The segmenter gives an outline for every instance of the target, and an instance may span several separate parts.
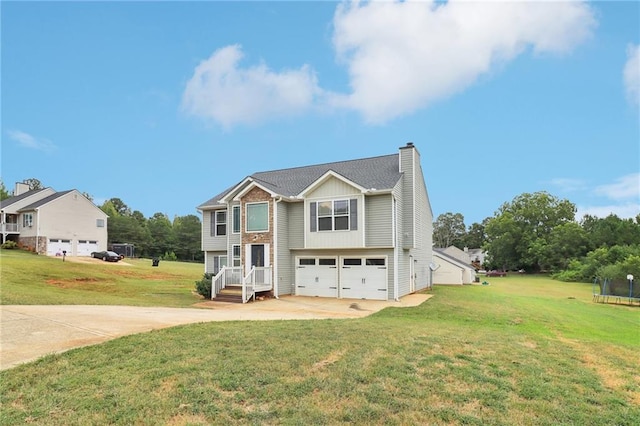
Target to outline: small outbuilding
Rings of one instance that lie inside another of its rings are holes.
[[[445,249],[439,248],[434,248],[433,253],[433,259],[436,267],[433,273],[433,284],[450,285],[460,285],[473,283],[476,279],[476,272],[474,267],[470,264],[462,261],[452,256],[445,252]]]

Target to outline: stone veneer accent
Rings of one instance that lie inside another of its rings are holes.
[[[41,255],[47,255],[47,238],[41,236],[39,237],[19,237],[19,242],[18,240],[19,245],[28,250],[36,252]],[[38,244],[35,243],[38,242]]]
[[[242,245],[241,254],[241,261],[244,266],[246,263],[244,247],[248,244],[269,244],[269,253],[266,254],[269,256],[268,264],[273,266],[273,257],[274,243],[273,232],[274,228],[273,219],[273,211],[274,205],[271,195],[256,186],[241,198],[241,241]],[[269,230],[266,232],[253,232],[247,233],[245,229],[246,219],[246,203],[266,202],[265,201],[269,203],[268,210],[268,222]]]

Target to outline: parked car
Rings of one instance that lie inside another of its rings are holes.
[[[488,277],[502,277],[507,275],[508,274],[504,271],[495,270],[491,270],[486,273],[487,278]]]
[[[91,257],[101,259],[104,261],[117,262],[123,258],[119,254],[112,251],[101,251],[97,252],[93,252],[91,253]]]

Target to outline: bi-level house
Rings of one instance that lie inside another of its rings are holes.
[[[53,255],[66,251],[67,256],[89,256],[92,251],[107,250],[107,215],[76,189],[58,192],[50,188],[31,190],[25,183],[17,183],[12,197],[0,201],[0,212],[2,228],[2,242],[13,241],[40,254]]]
[[[202,249],[205,253],[205,272],[215,274],[212,298],[230,286],[242,286],[242,295],[245,302],[258,291],[269,291],[274,296],[295,295],[361,299],[396,300],[405,295],[431,286],[432,240],[433,216],[422,171],[419,152],[411,142],[394,154],[384,156],[255,173],[197,207],[202,213]]]

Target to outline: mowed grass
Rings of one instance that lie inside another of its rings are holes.
[[[0,373],[1,424],[93,425],[112,424],[133,425],[275,424],[296,425],[373,424],[410,425],[637,425],[640,418],[640,377],[638,373],[640,346],[640,307],[591,303],[591,285],[559,283],[544,277],[489,278],[489,286],[435,287],[432,298],[416,308],[388,308],[364,319],[344,320],[273,321],[210,323],[177,327],[127,337],[49,357]]]
[[[89,304],[185,307],[201,301],[200,295],[194,294],[195,281],[201,279],[204,269],[202,264],[161,261],[158,267],[153,267],[150,259],[125,259],[117,264],[89,258],[77,259],[68,258],[63,262],[61,257],[40,256],[19,250],[0,250],[0,275],[2,282],[0,289],[0,300],[3,305],[18,304]]]

